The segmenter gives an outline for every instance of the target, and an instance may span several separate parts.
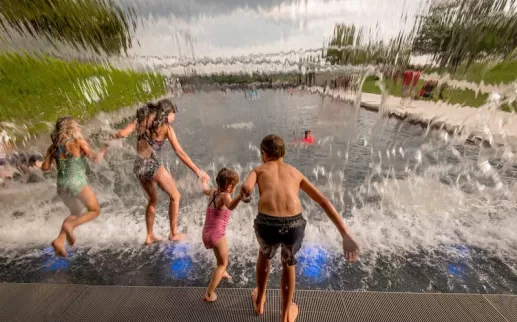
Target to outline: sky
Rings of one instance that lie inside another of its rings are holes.
[[[418,15],[427,12],[431,0],[114,0],[124,8],[135,12],[137,19],[137,27],[132,36],[132,46],[128,52],[129,57],[110,58],[110,62],[116,66],[155,70],[166,74],[179,73],[246,72],[262,71],[279,72],[298,70],[300,60],[320,55],[332,36],[336,24],[352,24],[364,30],[363,39],[387,41],[402,32],[410,34]],[[6,43],[0,43],[0,47],[18,51],[28,48],[34,48],[59,56],[77,56],[77,51],[64,45],[51,44],[45,37],[28,37],[28,33],[9,32],[10,36],[4,39]],[[83,56],[94,55],[85,50],[78,53]]]
[[[262,1],[254,0],[117,0],[124,8],[132,7],[137,15],[138,23],[134,37],[133,46],[128,53],[136,64],[148,65],[155,69],[171,68],[177,70],[186,70],[186,63],[194,63],[197,71],[203,70],[208,72],[219,69],[236,70],[262,68],[266,69],[288,67],[299,61],[300,57],[316,54],[329,40],[337,23],[353,24],[364,28],[367,38],[374,40],[387,40],[398,35],[402,31],[409,33],[413,27],[418,14],[427,10],[429,4],[428,0],[316,0],[292,1],[268,0]]]

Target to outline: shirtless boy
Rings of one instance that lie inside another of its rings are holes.
[[[298,307],[293,301],[295,285],[295,255],[299,250],[303,241],[306,222],[301,213],[302,209],[299,193],[301,188],[310,198],[319,204],[338,229],[342,237],[343,248],[346,260],[354,263],[359,253],[358,245],[350,234],[341,217],[327,198],[311,184],[305,176],[292,166],[284,163],[285,147],[284,141],[278,135],[268,135],[261,141],[261,153],[263,165],[257,167],[251,171],[241,188],[241,194],[246,197],[250,195],[256,184],[258,184],[260,197],[258,204],[258,214],[254,222],[255,233],[260,246],[256,268],[257,284],[251,295],[255,312],[263,315],[266,296],[266,289],[269,272],[270,261],[281,246],[282,268],[281,289],[282,307],[281,322],[294,322],[298,314]]]

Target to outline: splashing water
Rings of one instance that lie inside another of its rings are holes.
[[[179,106],[191,106],[180,112],[174,125],[184,149],[213,176],[224,166],[234,169],[243,180],[249,170],[260,163],[258,144],[263,135],[273,132],[289,138],[293,124],[302,124],[320,137],[332,137],[313,146],[288,145],[286,161],[300,168],[333,203],[357,237],[362,247],[361,262],[351,267],[343,261],[337,231],[316,205],[302,195],[304,215],[309,220],[303,249],[300,254],[303,264],[298,272],[306,288],[387,290],[501,292],[515,290],[514,282],[517,238],[513,221],[516,203],[515,167],[505,166],[496,153],[463,143],[454,137],[447,139],[438,131],[425,131],[415,126],[389,121],[382,136],[368,139],[373,145],[341,136],[346,127],[323,121],[321,99],[318,95],[305,94],[295,99],[294,104],[315,104],[320,106],[302,115],[285,103],[293,97],[284,92],[264,91],[258,109],[243,108],[232,92],[221,98],[218,92],[200,93],[178,99]],[[67,210],[55,197],[53,179],[29,186],[20,184],[10,188],[11,201],[3,204],[0,231],[2,250],[0,254],[1,279],[7,281],[35,281],[62,280],[85,283],[200,285],[206,284],[214,261],[212,253],[203,248],[201,234],[207,200],[200,195],[197,180],[179,163],[171,150],[167,149],[161,156],[176,179],[182,197],[179,224],[189,237],[183,244],[163,243],[148,247],[141,246],[145,235],[144,212],[146,198],[132,175],[133,139],[115,147],[105,163],[92,167],[90,179],[102,207],[101,217],[77,229],[78,244],[74,255],[65,263],[48,263],[47,245],[56,235]],[[234,275],[232,287],[250,286],[253,282],[255,257],[258,249],[252,226],[258,195],[251,204],[239,206],[233,214],[227,232],[230,256],[230,272]],[[167,203],[161,194],[154,230],[163,235],[168,234]],[[368,137],[368,126],[376,122],[376,113],[360,112],[357,137]],[[204,125],[197,116],[206,102],[222,101],[207,113]],[[229,127],[224,125],[245,123],[253,119],[254,132],[242,126]],[[346,163],[337,150],[347,151],[350,156]],[[279,279],[278,264],[272,273],[272,279]],[[210,113],[222,113],[221,121],[210,117]],[[353,115],[354,111],[344,103],[341,108]],[[489,158],[480,162],[480,154]],[[461,255],[467,249],[470,256]]]

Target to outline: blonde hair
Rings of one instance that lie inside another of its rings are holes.
[[[74,118],[69,116],[65,116],[58,119],[56,123],[55,128],[51,135],[52,142],[55,147],[61,146],[69,138],[80,138],[81,136],[77,129],[78,122]]]

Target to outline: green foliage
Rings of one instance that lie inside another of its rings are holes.
[[[413,51],[417,54],[431,54],[441,66],[450,68],[454,73],[462,63],[468,68],[472,63],[484,59],[511,59],[517,47],[517,13],[515,9],[515,0],[461,0],[459,1],[441,1],[432,5],[428,13],[422,17],[413,45]]]
[[[85,120],[102,111],[111,111],[140,102],[146,101],[163,94],[165,89],[163,76],[159,75],[114,69],[106,66],[74,61],[69,62],[48,57],[37,57],[14,54],[0,55],[0,115],[0,119],[26,125],[30,133],[36,133],[47,128],[48,122],[53,123],[58,116],[68,115]]]
[[[132,15],[127,14],[111,0],[0,0],[1,11],[6,23],[22,32],[24,28],[39,35],[51,39],[64,40],[76,48],[90,48],[99,53],[101,49],[108,54],[119,54],[131,47],[130,30],[137,25],[131,23]]]

